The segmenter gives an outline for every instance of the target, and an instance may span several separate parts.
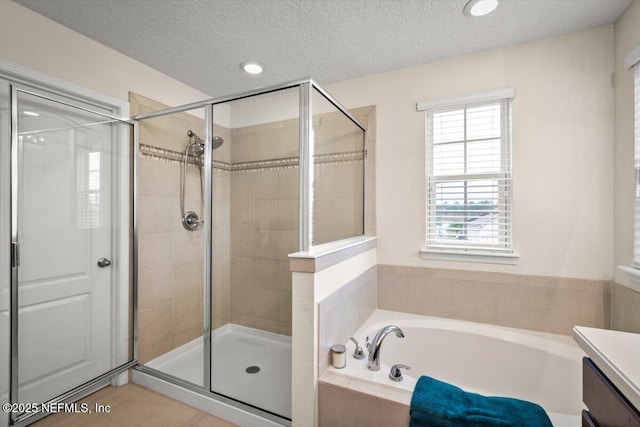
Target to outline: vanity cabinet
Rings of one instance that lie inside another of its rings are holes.
[[[583,357],[583,401],[589,410],[582,412],[582,427],[640,427],[640,411],[635,407],[628,400],[597,366],[589,357]]]

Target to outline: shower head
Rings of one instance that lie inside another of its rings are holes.
[[[188,136],[193,139],[197,146],[196,150],[201,154],[204,152],[204,141],[196,134],[192,130],[188,130],[187,133]],[[224,142],[224,138],[215,135],[212,139],[212,150],[219,148]]]
[[[212,139],[212,150],[214,150],[218,148],[224,143],[224,139],[222,137],[218,136],[214,136]]]

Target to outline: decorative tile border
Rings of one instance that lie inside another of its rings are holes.
[[[244,162],[232,163],[215,160],[213,160],[213,169],[225,171],[233,173],[251,171],[273,170],[297,167],[299,166],[299,157],[283,157],[283,158]],[[339,164],[362,162],[366,158],[367,152],[366,151],[351,151],[335,153],[319,154],[314,156],[314,165]],[[140,154],[145,157],[179,163],[183,163],[184,153],[140,143]],[[196,156],[190,155],[187,163],[193,166],[199,165]]]
[[[366,150],[363,151],[357,150],[356,151],[352,151],[333,153],[314,155],[314,164],[318,165],[322,164],[349,163],[360,162],[364,160],[368,154]]]
[[[146,157],[154,158],[164,160],[177,162],[181,163],[183,158],[183,154],[175,151],[161,148],[145,144],[139,144],[140,154]]]
[[[284,157],[284,158],[255,161],[231,163],[231,173],[239,172],[252,171],[269,170],[291,168],[299,166],[299,161],[298,157]]]

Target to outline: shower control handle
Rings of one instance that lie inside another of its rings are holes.
[[[192,211],[188,211],[183,215],[182,220],[183,227],[188,230],[191,231],[198,229],[201,224],[204,223],[204,220],[200,220],[197,214]]]
[[[111,261],[108,259],[103,257],[103,258],[98,259],[97,263],[98,267],[103,268],[107,267],[111,265]]]
[[[392,381],[399,382],[403,380],[404,379],[400,369],[403,369],[410,370],[410,367],[406,365],[402,364],[395,364],[397,365],[393,365],[390,371],[389,377]]]
[[[360,360],[364,359],[365,356],[362,348],[354,337],[350,337],[350,339],[355,345],[355,350],[353,354],[353,358]]]

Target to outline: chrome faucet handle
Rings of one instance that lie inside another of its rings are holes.
[[[410,367],[406,365],[402,364],[395,364],[397,365],[393,365],[390,371],[389,377],[392,381],[399,382],[403,380],[404,378],[400,369],[403,369],[410,370]]]
[[[353,358],[360,360],[364,359],[365,356],[363,350],[360,346],[358,342],[354,337],[350,337],[350,340],[354,342],[356,348],[353,354]]]

